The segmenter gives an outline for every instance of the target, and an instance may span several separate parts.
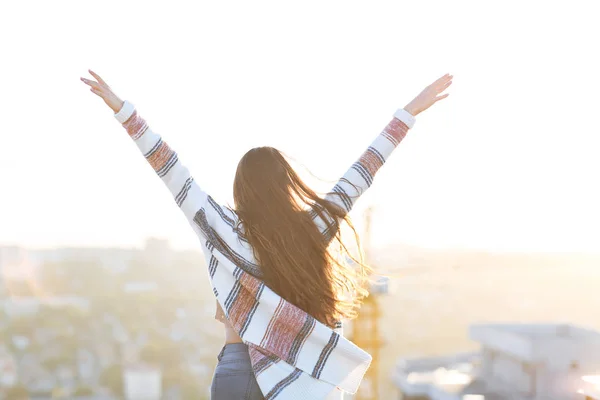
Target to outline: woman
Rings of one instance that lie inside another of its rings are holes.
[[[149,163],[166,185],[201,241],[207,263],[209,276],[217,302],[217,318],[225,323],[225,345],[219,355],[211,389],[213,399],[311,399],[340,398],[342,391],[355,393],[372,358],[341,335],[341,320],[354,317],[364,295],[368,268],[361,263],[351,267],[339,261],[339,254],[349,254],[341,240],[340,227],[356,200],[371,184],[376,173],[416,121],[414,117],[449,94],[440,95],[452,82],[452,76],[446,74],[429,86],[405,107],[396,112],[393,119],[325,198],[321,198],[302,181],[279,151],[270,147],[254,148],[244,155],[238,165],[233,188],[235,210],[221,206],[200,188],[171,148],[143,120],[130,102],[120,100],[98,74],[88,71],[96,80],[81,78],[114,112]]]

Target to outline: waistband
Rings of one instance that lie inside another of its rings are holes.
[[[217,358],[220,362],[225,355],[234,354],[238,354],[238,357],[242,356],[249,359],[248,346],[243,343],[229,343],[224,345]]]

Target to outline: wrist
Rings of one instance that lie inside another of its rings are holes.
[[[410,114],[410,115],[414,117],[417,116],[418,112],[415,108],[411,107],[410,104],[406,106],[403,109]]]
[[[121,124],[125,123],[133,114],[135,110],[135,106],[131,103],[127,101],[122,101],[123,105],[122,105],[121,109],[116,112],[114,116]]]
[[[413,127],[416,121],[416,119],[414,115],[409,111],[405,108],[403,109],[399,109],[394,113],[394,117],[399,120],[406,124],[409,129]]]
[[[113,103],[112,101],[110,106],[114,113],[117,114],[122,108],[124,104],[124,102],[118,98],[116,98],[116,99]]]

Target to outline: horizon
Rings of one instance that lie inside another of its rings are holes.
[[[529,250],[497,250],[485,248],[467,247],[431,247],[415,245],[403,242],[395,242],[373,247],[377,251],[390,251],[399,246],[401,247],[400,253],[406,249],[413,251],[452,253],[477,253],[503,255],[524,255],[565,256],[583,256],[600,257],[600,250],[590,251],[538,250],[533,251]],[[48,251],[66,249],[87,249],[110,250],[146,250],[144,244],[145,240],[166,240],[168,243],[168,250],[176,252],[195,252],[202,254],[201,246],[195,247],[181,247],[173,246],[172,243],[165,238],[153,237],[148,237],[139,245],[126,246],[112,245],[100,245],[78,246],[69,245],[49,246],[27,246],[11,243],[0,242],[0,249],[14,247],[29,251]]]

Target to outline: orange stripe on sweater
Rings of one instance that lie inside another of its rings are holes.
[[[151,154],[147,159],[150,164],[155,171],[158,171],[165,166],[168,161],[174,153],[167,144],[163,142],[156,151]]]
[[[387,126],[385,129],[385,132],[394,138],[398,143],[405,137],[407,133],[409,128],[405,123],[395,117]]]
[[[148,126],[145,120],[140,117],[135,110],[132,115],[123,125],[127,131],[130,136],[135,140],[142,136],[145,132],[147,130]]]

